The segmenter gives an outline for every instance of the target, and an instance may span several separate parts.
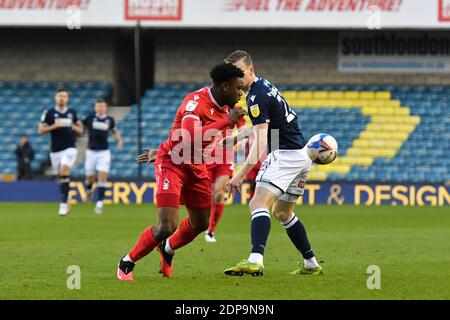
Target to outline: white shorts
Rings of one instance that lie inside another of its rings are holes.
[[[109,173],[110,169],[111,159],[111,154],[110,150],[93,150],[87,149],[86,151],[85,168],[85,172],[87,176],[95,176],[96,171]]]
[[[60,167],[64,165],[70,168],[72,168],[75,162],[77,157],[78,151],[76,148],[68,148],[61,151],[55,152],[50,153],[50,157],[52,166],[55,174],[59,174]]]
[[[313,163],[307,154],[306,146],[305,148],[296,150],[277,150],[269,154],[261,167],[256,178],[256,187],[262,187],[272,192],[281,200],[292,202],[296,202],[299,196],[303,195],[308,173]]]

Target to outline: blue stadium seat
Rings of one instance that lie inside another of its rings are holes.
[[[389,91],[394,99],[400,99],[401,105],[409,107],[412,115],[420,116],[421,121],[392,159],[376,158],[372,165],[367,168],[362,166],[352,166],[348,175],[329,174],[328,179],[334,181],[343,179],[351,181],[405,181],[438,183],[450,179],[450,159],[447,151],[450,147],[450,119],[448,112],[450,105],[450,86],[426,85],[401,85],[371,84],[367,85],[351,84],[280,84],[280,90],[309,91]],[[66,86],[72,93],[71,104],[79,110],[80,115],[85,114],[91,110],[93,99],[108,95],[112,88],[109,82],[68,82],[0,81],[0,109],[6,116],[0,123],[0,173],[15,172],[15,159],[12,152],[22,133],[29,133],[32,144],[36,146],[36,159],[32,166],[35,170],[48,159],[49,143],[49,136],[38,136],[36,127],[43,109],[51,106],[53,102],[52,95],[57,86]],[[145,92],[142,102],[143,118],[143,132],[142,145],[152,147],[156,147],[166,139],[176,111],[184,95],[205,85],[200,83],[157,83],[154,88]],[[307,139],[318,132],[329,132],[339,141],[340,155],[345,155],[348,149],[370,121],[370,117],[363,115],[359,109],[337,108],[303,108],[295,110],[299,116],[301,129]],[[122,133],[125,144],[124,150],[118,150],[112,143],[113,157],[111,176],[137,178],[137,166],[133,163],[137,150],[137,108],[133,105],[131,110],[118,125]],[[154,169],[146,169],[143,175],[149,179],[154,179]],[[82,165],[73,172],[80,175],[84,175]],[[25,116],[23,110],[30,110]]]

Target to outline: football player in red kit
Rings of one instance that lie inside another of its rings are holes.
[[[216,136],[220,135],[222,131],[233,128],[240,118],[247,112],[240,107],[232,108],[240,99],[242,95],[243,84],[242,79],[244,75],[240,69],[229,63],[222,63],[215,66],[210,73],[213,83],[210,87],[206,87],[187,95],[178,110],[168,140],[160,145],[155,162],[155,171],[157,188],[156,195],[156,203],[158,218],[157,224],[149,227],[143,231],[140,237],[130,252],[120,260],[117,271],[118,280],[132,281],[135,263],[157,248],[161,256],[160,269],[164,277],[171,277],[173,267],[172,262],[174,251],[188,244],[199,234],[207,229],[211,210],[211,184],[204,159],[205,154]],[[184,204],[188,211],[188,215],[178,226],[179,210],[179,204]]]
[[[211,213],[208,230],[205,233],[205,240],[208,242],[215,242],[217,241],[214,233],[223,213],[224,207],[224,200],[226,192],[226,187],[233,174],[234,166],[234,147],[226,147],[221,143],[216,145],[214,152],[221,152],[224,157],[218,157],[216,161],[207,165],[208,172],[212,185],[212,204]],[[246,123],[244,118],[240,118],[236,125],[237,128],[240,132],[246,128]]]

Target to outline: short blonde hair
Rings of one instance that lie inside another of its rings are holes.
[[[246,51],[240,50],[236,50],[230,54],[225,58],[225,62],[232,63],[236,63],[242,60],[243,60],[244,64],[248,67],[252,66],[253,64],[251,57]]]

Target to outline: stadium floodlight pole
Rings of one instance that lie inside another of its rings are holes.
[[[135,97],[137,109],[137,154],[140,154],[142,151],[142,124],[141,91],[141,54],[140,43],[141,39],[140,36],[140,31],[141,25],[140,20],[137,20],[134,36],[135,58]],[[138,178],[142,180],[142,166],[138,165]]]

